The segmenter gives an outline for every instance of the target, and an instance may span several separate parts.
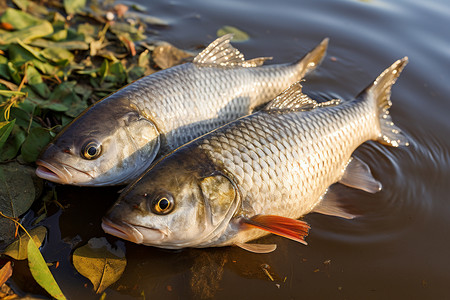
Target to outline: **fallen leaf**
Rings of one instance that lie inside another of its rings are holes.
[[[0,122],[0,149],[2,149],[2,148],[10,134],[13,128],[15,123],[15,119],[11,121],[8,121]]]
[[[74,14],[82,11],[83,9],[86,5],[86,0],[64,0],[63,2],[65,10],[66,10],[67,14]]]
[[[162,69],[166,69],[179,64],[186,62],[190,58],[194,56],[192,53],[185,51],[179,49],[170,44],[165,42],[161,42],[156,47],[153,52],[152,58],[157,65]]]
[[[28,83],[34,90],[37,93],[42,97],[44,98],[48,98],[50,94],[50,91],[47,85],[43,80],[41,75],[34,66],[30,65],[28,65],[26,70],[26,74],[28,82]]]
[[[29,134],[23,143],[21,151],[22,157],[26,162],[34,162],[37,158],[41,151],[53,138],[50,130],[43,128],[38,127],[31,129]]]
[[[124,252],[119,248],[113,249],[104,237],[100,238],[93,238],[89,240],[88,244],[75,250],[73,256],[73,263],[78,272],[89,279],[92,283],[96,293],[101,293],[109,286],[118,280],[124,271],[126,266],[126,261]]]
[[[11,276],[13,271],[10,260],[0,269],[0,286],[2,286]]]
[[[47,21],[43,21],[43,22],[32,27],[30,27],[20,30],[8,32],[4,32],[0,37],[0,44],[6,44],[18,41],[19,40],[27,43],[31,41],[36,38],[43,37],[52,33],[53,33],[53,26]]]
[[[0,161],[5,161],[13,159],[17,154],[22,144],[26,138],[26,132],[18,126],[16,125],[13,129],[9,137],[6,142],[1,149],[0,154]]]
[[[6,215],[15,218],[20,216],[28,210],[35,198],[36,190],[41,189],[41,187],[35,187],[34,181],[35,175],[34,168],[22,165],[16,162],[12,162],[5,164],[0,164],[0,211]],[[41,181],[39,185],[43,185]]]
[[[233,34],[233,36],[232,41],[237,42],[241,42],[246,41],[249,39],[249,35],[243,31],[233,26],[227,26],[229,25],[225,26],[224,26],[217,31],[217,36],[220,37],[226,34],[230,34],[229,33]]]
[[[4,250],[3,254],[7,255],[14,259],[19,260],[23,260],[28,258],[28,246],[29,236],[25,233],[23,233],[12,243]],[[40,247],[47,233],[47,229],[43,226],[39,226],[29,231],[29,233],[32,237],[38,247]]]
[[[7,23],[11,25],[14,29],[19,30],[20,30],[35,26],[43,23],[43,20],[42,20],[31,15],[25,12],[11,8],[7,8],[3,15],[1,15],[0,20],[0,22]]]
[[[31,167],[22,165],[16,162],[5,163],[0,164],[0,212],[9,217],[16,218],[25,213],[31,206],[33,202],[40,194],[42,190],[43,181],[35,176],[35,169]],[[0,244],[8,244],[14,239],[15,227],[14,223],[10,220],[2,217],[0,217]]]
[[[89,48],[89,44],[83,41],[61,41],[57,42],[39,38],[34,40],[29,44],[36,47],[45,48],[56,48],[70,50],[88,50]]]
[[[30,239],[27,244],[28,262],[31,274],[38,284],[42,287],[53,297],[57,299],[66,299],[64,295],[56,282],[45,261],[42,255],[34,241]]]

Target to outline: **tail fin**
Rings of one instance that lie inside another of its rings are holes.
[[[386,145],[395,147],[402,146],[408,146],[409,144],[405,136],[402,134],[400,129],[393,123],[390,115],[389,114],[389,108],[391,107],[392,103],[390,99],[391,91],[392,86],[396,81],[401,72],[408,62],[408,57],[403,57],[405,58],[396,61],[388,68],[379,75],[372,84],[367,87],[364,91],[359,94],[358,98],[364,98],[369,97],[374,98],[377,104],[381,131],[378,140],[381,143]]]
[[[325,56],[327,50],[329,39],[330,38],[324,38],[321,43],[308,53],[301,59],[295,63],[298,67],[298,69],[301,73],[299,75],[299,79],[303,78],[306,74],[315,69],[321,62]]]

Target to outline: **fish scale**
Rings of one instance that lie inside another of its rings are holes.
[[[189,141],[202,134],[212,130],[232,120],[249,113],[256,107],[276,96],[282,88],[288,86],[301,77],[305,71],[294,64],[286,65],[265,66],[258,68],[218,68],[211,68],[199,67],[193,64],[187,64],[172,68],[161,76],[174,78],[178,80],[169,81],[159,77],[157,72],[153,77],[147,77],[124,89],[124,93],[128,93],[130,101],[146,114],[150,115],[161,133],[165,136],[168,148],[173,149]],[[168,109],[164,114],[160,113],[161,107],[161,102],[166,102]],[[192,77],[195,77],[195,88],[191,87]],[[231,106],[229,99],[235,99]],[[191,101],[184,101],[180,98],[189,99]],[[211,104],[211,98],[217,99]],[[189,110],[189,119],[185,116]]]
[[[328,39],[324,39],[318,46],[295,63],[275,65],[262,65],[267,58],[244,60],[244,56],[229,43],[233,35],[228,34],[219,38],[212,43],[190,62],[154,73],[138,80],[93,105],[64,128],[46,148],[36,162],[38,166],[36,174],[41,177],[59,183],[92,186],[123,184],[132,181],[148,168],[155,158],[160,157],[189,141],[230,121],[248,114],[256,107],[268,101],[295,81],[302,79],[305,74],[312,70],[321,62],[327,49]]]
[[[340,106],[323,109],[317,109],[307,112],[295,112],[284,114],[261,112],[234,122],[199,141],[199,146],[215,164],[222,165],[225,171],[235,179],[242,197],[242,215],[251,216],[259,214],[280,215],[295,219],[311,211],[331,184],[338,181],[353,151],[364,141],[377,138],[379,127],[373,112],[375,107],[372,99],[364,101],[351,101]],[[239,234],[255,238],[266,233],[262,231],[244,231]],[[240,235],[236,240],[248,240]]]
[[[253,252],[266,253],[274,250],[276,245],[247,244],[251,240],[272,233],[306,244],[305,238],[310,227],[305,221],[297,219],[308,213],[313,212],[353,219],[355,215],[329,187],[335,182],[375,194],[382,186],[372,175],[368,166],[352,154],[364,141],[373,140],[394,147],[408,144],[400,129],[394,125],[389,114],[391,87],[407,62],[405,58],[397,61],[385,71],[355,99],[349,101],[331,100],[320,104],[301,92],[301,83],[294,84],[259,111],[231,122],[175,150],[152,166],[137,180],[127,187],[103,220],[102,227],[107,232],[134,242],[171,249],[234,245]]]

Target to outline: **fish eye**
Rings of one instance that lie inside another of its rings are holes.
[[[165,195],[157,197],[153,200],[151,207],[152,212],[156,214],[162,215],[171,212],[174,206],[174,202],[172,197],[169,195]]]
[[[97,158],[101,153],[101,144],[95,141],[89,141],[91,142],[87,142],[83,147],[81,153],[82,157],[87,158],[85,159],[91,160]]]

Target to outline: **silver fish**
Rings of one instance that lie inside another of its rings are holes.
[[[189,63],[181,65],[152,74],[133,83],[93,105],[66,127],[46,148],[38,160],[36,174],[40,177],[59,183],[86,186],[97,186],[123,184],[135,178],[148,168],[157,155],[162,155],[215,128],[237,118],[248,114],[256,107],[270,100],[287,87],[315,68],[323,58],[328,44],[328,39],[323,40],[318,46],[296,63],[261,66],[267,58],[260,58],[245,60],[243,55],[230,44],[231,35],[225,35],[212,43]]]
[[[309,227],[308,223],[297,219],[311,212],[317,212],[347,218],[356,216],[340,206],[340,199],[327,188],[336,182],[372,193],[381,190],[381,184],[372,176],[368,165],[351,155],[357,147],[368,140],[375,140],[383,144],[396,147],[409,144],[399,128],[394,125],[389,114],[391,87],[408,61],[406,56],[388,68],[369,86],[352,101],[332,100],[320,104],[302,93],[300,83],[294,84],[260,111],[232,122],[179,148],[156,163],[144,174],[127,188],[103,219],[102,228],[108,233],[141,244],[174,249],[186,247],[205,247],[235,245],[254,252],[269,252],[275,249],[275,245],[250,244],[246,243],[271,232],[304,243]]]

